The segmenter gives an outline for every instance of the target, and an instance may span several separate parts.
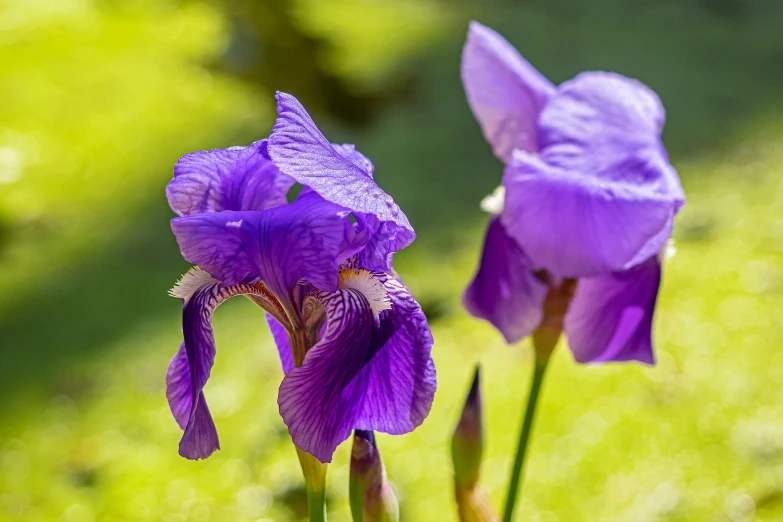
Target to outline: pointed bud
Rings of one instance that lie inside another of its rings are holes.
[[[368,485],[373,475],[373,469],[380,459],[375,442],[374,432],[370,431],[355,430],[354,434],[351,457],[349,485],[349,497],[352,515],[354,522],[362,522],[362,515],[364,500]]]
[[[473,488],[463,488],[457,485],[456,492],[456,497],[458,506],[459,518],[461,522],[499,522],[500,518],[491,503],[488,493],[480,484],[476,484]]]
[[[482,406],[480,390],[480,369],[477,364],[475,371],[473,381],[465,403],[461,417],[452,437],[452,457],[455,475],[455,494],[461,522],[496,522],[500,519],[491,504],[488,494],[478,482],[479,478],[484,440],[484,432]]]
[[[326,512],[325,489],[326,474],[328,465],[320,462],[316,457],[296,446],[297,453],[304,476],[307,495],[308,510],[310,515],[310,520],[326,520]]]
[[[387,480],[383,480],[382,482],[370,484],[367,490],[363,512],[363,522],[399,522],[399,505],[394,492],[391,486]]]
[[[480,386],[480,372],[478,364],[475,370],[473,381],[465,403],[461,417],[453,435],[451,448],[455,474],[455,483],[460,486],[471,487],[478,481],[484,441],[484,435]]]
[[[350,470],[349,496],[352,515],[354,522],[399,522],[399,508],[395,494],[388,481],[383,463],[372,431],[355,430],[354,434]]]

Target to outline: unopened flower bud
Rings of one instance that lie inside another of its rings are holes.
[[[354,522],[399,522],[399,507],[395,494],[388,481],[383,463],[372,431],[355,430],[354,435],[350,471],[349,497],[352,515]]]
[[[399,505],[395,494],[391,486],[386,479],[378,483],[371,483],[368,487],[365,497],[365,502],[363,510],[363,522],[399,522]]]
[[[498,522],[500,519],[492,504],[488,494],[484,488],[479,484],[475,484],[472,488],[456,487],[456,498],[458,506],[459,518],[461,522]]]
[[[463,409],[462,414],[453,434],[451,448],[455,474],[455,481],[457,485],[469,487],[473,485],[478,481],[484,442],[484,434],[480,388],[480,371],[477,365],[474,375],[473,381]]]
[[[458,506],[460,521],[465,522],[495,522],[500,519],[491,504],[488,494],[478,482],[480,471],[484,440],[484,432],[482,408],[480,389],[480,371],[477,365],[470,390],[466,399],[462,414],[452,437],[452,457],[455,475],[455,495]]]

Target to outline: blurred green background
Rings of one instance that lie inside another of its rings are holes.
[[[469,19],[476,19],[504,33],[534,65],[557,84],[583,70],[614,70],[642,80],[659,93],[669,113],[664,139],[690,198],[675,231],[679,254],[667,264],[655,331],[659,365],[576,366],[566,346],[559,347],[546,381],[518,521],[770,521],[783,519],[783,35],[783,5],[776,0],[544,0],[468,2],[424,0],[6,0],[0,3],[0,520],[40,522],[145,521],[289,521],[303,518],[303,492],[296,458],[275,405],[280,368],[260,311],[249,302],[233,299],[216,314],[218,359],[206,392],[225,448],[204,462],[189,462],[176,455],[180,432],[168,410],[164,394],[164,371],[180,340],[180,304],[165,293],[186,268],[170,232],[164,190],[177,158],[188,151],[248,143],[267,135],[274,118],[273,91],[285,90],[299,96],[332,141],[352,142],[376,163],[376,178],[408,214],[420,239],[398,256],[397,269],[421,301],[434,329],[439,388],[431,417],[414,434],[378,439],[406,521],[454,520],[447,439],[459,412],[474,362],[483,361],[489,436],[483,480],[500,506],[531,366],[530,346],[506,347],[494,329],[468,317],[459,305],[459,294],[475,268],[486,220],[477,203],[499,183],[501,172],[466,104],[459,78],[459,57]],[[329,472],[330,521],[349,521],[347,501],[348,450],[342,445]]]

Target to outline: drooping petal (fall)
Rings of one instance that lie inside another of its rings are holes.
[[[268,156],[267,149],[267,140],[260,140],[247,147],[235,147],[190,153],[179,159],[174,169],[174,177],[167,186],[166,193],[171,208],[180,216],[184,216],[206,212],[260,210],[285,204],[287,192],[294,182],[291,178],[281,173]]]
[[[370,353],[374,356],[365,369],[366,375],[365,401],[355,428],[378,431],[394,435],[410,432],[424,421],[430,410],[436,388],[436,374],[431,352],[434,340],[426,318],[419,304],[400,280],[383,273],[374,273],[374,277],[380,281],[388,295],[391,309],[382,313],[372,335]],[[364,388],[357,383],[357,389]]]
[[[534,276],[532,262],[518,245],[506,232],[498,217],[493,217],[488,228],[479,268],[463,297],[463,302],[468,312],[477,317],[487,320],[501,332],[508,343],[513,344],[532,334],[542,320],[542,306],[547,293],[547,286]]]
[[[496,156],[503,162],[508,162],[514,148],[536,153],[538,149],[537,122],[539,114],[549,98],[555,93],[555,87],[530,64],[500,35],[491,29],[476,22],[471,22],[466,43],[462,53],[461,75],[469,104]]]
[[[389,196],[373,181],[371,162],[347,145],[334,146],[327,141],[298,100],[289,94],[277,92],[278,116],[269,140],[269,154],[281,171],[318,193],[325,199],[348,209],[356,215],[362,214],[374,217],[380,223],[376,230],[382,230],[384,234],[383,240],[373,243],[384,248],[383,256],[368,256],[369,261],[383,257],[383,263],[365,266],[373,270],[390,270],[393,253],[409,245],[415,238],[415,234],[405,215]]]
[[[167,373],[167,397],[173,414],[178,424],[184,431],[180,444],[179,451],[182,456],[191,459],[201,459],[206,458],[219,448],[218,435],[209,411],[202,391],[210,374],[215,356],[215,342],[211,323],[214,310],[226,299],[241,294],[262,294],[256,287],[243,284],[226,287],[221,286],[218,281],[209,281],[197,289],[183,301],[183,330],[184,340],[178,352],[172,360]]]
[[[170,363],[166,375],[166,393],[168,402],[172,413],[177,423],[182,430],[186,430],[189,420],[193,402],[192,398],[191,377],[188,361],[187,351],[183,340],[179,349]]]
[[[295,444],[324,462],[329,462],[336,447],[350,435],[352,429],[374,430],[394,434],[408,433],[423,422],[431,406],[436,386],[434,365],[431,356],[432,337],[425,318],[419,306],[400,282],[383,274],[375,274],[389,295],[392,309],[381,312],[377,321],[367,299],[361,292],[354,289],[339,290],[334,293],[320,293],[319,298],[326,310],[327,323],[324,337],[306,355],[303,365],[289,371],[281,384],[278,401],[281,415],[288,427]]]
[[[624,271],[579,280],[574,298],[565,317],[565,331],[569,345],[577,361],[581,363],[592,363],[634,360],[650,364],[655,363],[651,334],[652,323],[661,276],[661,265],[656,255],[644,262]]]

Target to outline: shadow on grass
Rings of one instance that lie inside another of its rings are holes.
[[[140,321],[163,313],[178,317],[178,305],[166,293],[176,279],[188,267],[180,257],[176,243],[167,225],[170,212],[163,202],[133,216],[127,223],[133,223],[133,230],[117,230],[118,238],[97,256],[85,259],[80,265],[46,278],[45,283],[20,300],[11,313],[0,319],[3,347],[0,351],[0,394],[5,395],[9,390],[51,382],[53,387],[73,385],[68,380],[68,366],[71,361],[91,356],[112,341],[121,337]]]

